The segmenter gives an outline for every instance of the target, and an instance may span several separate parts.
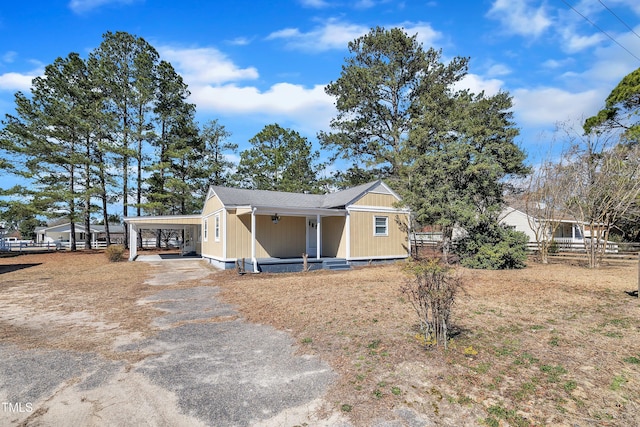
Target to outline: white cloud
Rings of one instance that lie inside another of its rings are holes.
[[[512,72],[511,68],[504,64],[493,64],[487,71],[487,75],[490,76],[505,76],[511,74]]]
[[[244,37],[238,37],[227,41],[228,44],[239,46],[245,46],[250,44],[251,43],[251,39]]]
[[[330,6],[330,3],[324,0],[300,0],[300,4],[304,7],[319,9],[326,8]]]
[[[267,40],[284,40],[287,48],[313,52],[318,52],[336,49],[346,49],[349,42],[365,34],[369,31],[368,27],[361,25],[346,23],[339,21],[335,19],[331,19],[322,26],[316,28],[306,33],[302,33],[298,28],[288,28],[274,32],[267,36]]]
[[[314,29],[308,32],[304,33],[297,28],[287,28],[273,32],[267,36],[267,40],[284,40],[286,48],[311,52],[318,52],[336,49],[346,49],[349,42],[370,32],[370,27],[363,25],[349,23],[334,19],[330,19]],[[433,45],[435,40],[437,40],[441,37],[441,33],[437,32],[427,23],[419,22],[416,23],[410,22],[399,23],[385,26],[386,28],[399,27],[403,28],[407,34],[412,35],[417,34],[417,39],[427,47]]]
[[[85,13],[105,5],[112,4],[130,4],[137,0],[71,0],[69,3],[69,7],[74,13],[79,14]]]
[[[32,73],[24,74],[13,72],[8,72],[10,73],[0,74],[0,90],[10,91],[14,92],[17,91],[21,91],[25,92],[30,90],[33,79],[37,77],[40,73]]]
[[[298,123],[302,126],[317,130],[327,128],[330,119],[335,115],[334,100],[324,92],[324,85],[319,85],[309,88],[288,83],[277,83],[264,92],[255,87],[249,86],[242,87],[233,84],[218,86],[209,85],[192,88],[192,95],[191,100],[196,104],[199,111],[204,110],[226,114],[256,114],[281,120],[288,120]]]
[[[581,120],[596,113],[601,106],[604,98],[602,92],[595,89],[574,93],[562,89],[550,87],[541,87],[533,89],[517,89],[511,93],[514,97],[514,109],[519,123],[529,126],[553,127],[556,122],[568,120]]]
[[[158,49],[162,57],[170,62],[180,73],[189,85],[208,84],[222,84],[235,81],[257,79],[259,75],[257,70],[253,67],[241,68],[232,62],[225,54],[214,48],[179,48],[167,46],[163,46]]]
[[[504,31],[511,34],[536,37],[542,34],[552,23],[543,5],[536,7],[531,6],[529,0],[495,0],[487,16],[500,21]]]
[[[14,62],[14,61],[17,56],[17,52],[13,51],[9,51],[2,55],[2,62],[6,63],[10,63]]]
[[[476,74],[468,73],[461,81],[453,86],[457,90],[469,89],[473,93],[479,93],[484,91],[485,95],[490,96],[497,94],[501,90],[504,83],[503,81],[496,79],[486,79]]]
[[[373,7],[377,5],[375,0],[359,0],[355,3],[354,7],[360,9],[368,9]]]
[[[425,49],[426,49],[437,44],[436,41],[442,37],[441,33],[433,29],[430,24],[421,22],[415,23],[407,22],[396,26],[402,27],[407,34],[411,36],[415,34],[417,35],[417,40],[424,45]],[[389,28],[394,26],[390,26]]]
[[[564,51],[571,53],[578,52],[597,45],[607,38],[601,33],[597,33],[586,36],[577,34],[570,28],[566,28],[560,31],[563,42],[561,45]]]
[[[572,64],[575,61],[571,58],[563,58],[565,59],[558,60],[554,59],[550,59],[543,62],[542,65],[545,68],[552,69],[556,69],[564,67]]]
[[[171,62],[187,84],[191,93],[190,101],[195,103],[199,111],[228,115],[247,116],[251,115],[278,120],[279,122],[290,121],[315,132],[319,129],[327,129],[329,121],[335,114],[332,98],[325,94],[323,85],[317,85],[310,88],[283,82],[272,85],[268,90],[262,90],[252,85],[241,85],[241,81],[258,79],[260,73],[253,67],[241,68],[223,53],[214,48],[180,48],[165,46],[158,48],[162,58]]]

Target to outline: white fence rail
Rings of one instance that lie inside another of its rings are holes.
[[[64,241],[44,242],[40,243],[21,241],[23,242],[9,241],[0,241],[0,251],[9,252],[31,252],[46,251],[69,250],[72,244],[68,241]],[[142,248],[156,248],[156,239],[143,239],[142,244]],[[106,241],[97,241],[91,243],[91,249],[103,249],[107,247]],[[76,249],[81,250],[85,249],[85,241],[76,241]],[[169,247],[180,248],[180,242],[173,240],[169,241]],[[160,243],[162,248],[166,248],[167,246],[164,241]],[[112,242],[112,244],[123,244],[120,242]]]
[[[422,248],[423,247],[437,247],[442,241],[442,237],[440,233],[412,233],[410,237],[412,247]],[[571,238],[555,238],[556,247],[558,252],[586,252],[585,243]],[[640,244],[636,243],[625,243],[607,242],[605,252],[613,254],[618,253],[627,253],[640,251]],[[535,251],[539,248],[536,242],[530,242],[526,245],[530,251]],[[591,242],[587,238],[587,246]],[[604,245],[604,241],[598,244]]]

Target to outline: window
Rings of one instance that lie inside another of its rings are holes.
[[[220,241],[220,214],[216,214],[215,217],[215,229],[214,233],[215,239],[216,242]]]
[[[205,218],[204,222],[203,233],[203,240],[206,242],[208,238],[208,218]]]
[[[388,217],[376,216],[374,218],[374,236],[387,236],[388,234]]]

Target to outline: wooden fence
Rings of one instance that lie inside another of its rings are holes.
[[[607,242],[604,258],[613,260],[622,259],[637,259],[640,249],[640,243],[614,242]],[[585,245],[581,242],[576,242],[569,239],[556,239],[556,250],[549,254],[552,256],[563,257],[577,257],[586,253]],[[411,235],[411,244],[412,250],[417,251],[424,249],[428,249],[437,250],[442,241],[440,233],[415,233]],[[533,253],[538,250],[537,242],[529,242],[527,245],[528,250]]]

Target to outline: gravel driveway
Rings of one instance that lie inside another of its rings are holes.
[[[105,359],[96,354],[59,351],[22,350],[12,345],[0,343],[0,425],[70,425],[239,426],[262,425],[268,426],[317,425],[348,425],[337,412],[317,420],[315,411],[323,405],[322,396],[336,376],[328,365],[315,357],[295,354],[296,346],[289,335],[271,327],[246,322],[233,307],[220,302],[214,280],[207,278],[199,261],[180,261],[180,265],[166,261],[154,269],[158,292],[138,303],[152,304],[164,312],[153,321],[160,331],[152,338],[139,341],[132,340],[117,347],[117,351],[138,351],[152,355],[133,365]],[[180,289],[164,289],[162,285],[179,279],[167,280],[177,268],[190,280],[201,279],[202,286]]]

